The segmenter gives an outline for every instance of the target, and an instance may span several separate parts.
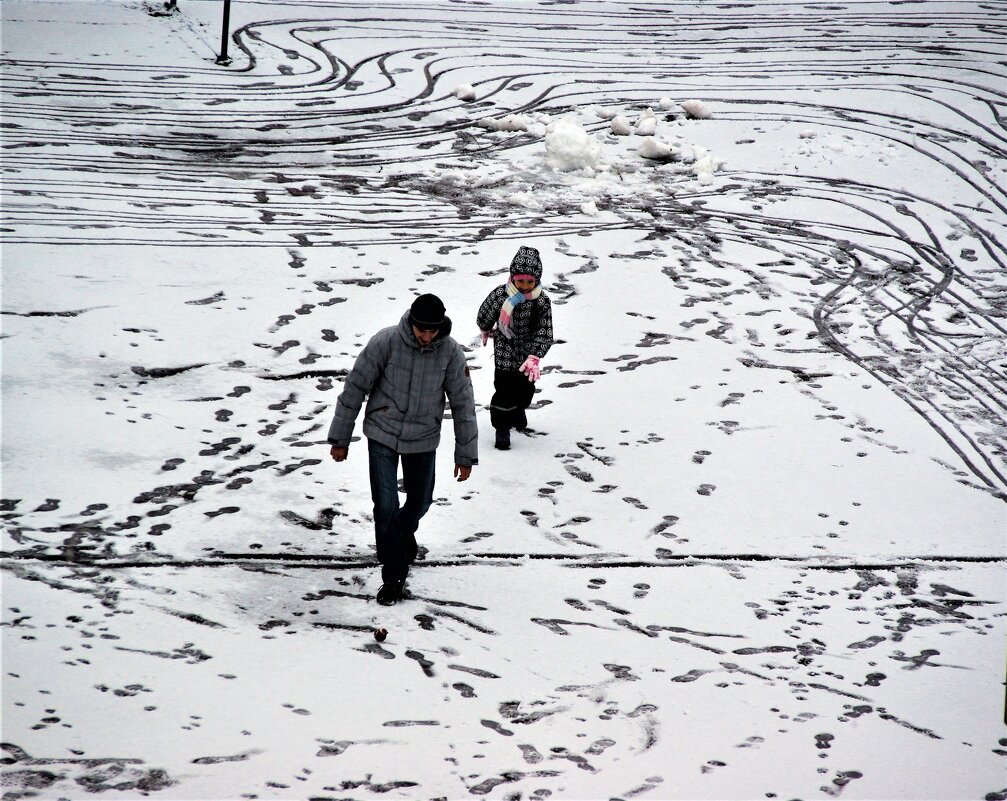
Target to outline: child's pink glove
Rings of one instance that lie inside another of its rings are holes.
[[[518,370],[527,376],[529,381],[534,382],[540,378],[539,357],[530,354]]]
[[[491,334],[491,331],[481,330],[481,334],[482,346],[486,346],[486,345]]]

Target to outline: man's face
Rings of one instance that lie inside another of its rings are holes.
[[[412,325],[412,329],[414,336],[419,344],[424,347],[430,344],[436,336],[438,332],[438,329],[429,329],[417,327],[416,325]]]

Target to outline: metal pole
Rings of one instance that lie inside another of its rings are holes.
[[[224,0],[221,43],[220,53],[216,59],[216,64],[226,66],[230,65],[231,60],[228,56],[229,25],[230,7],[230,0]]]

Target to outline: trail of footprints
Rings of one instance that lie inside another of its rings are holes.
[[[498,703],[499,719],[482,719],[482,726],[504,738],[519,737],[521,728],[566,711],[568,705],[561,701],[563,693],[573,693],[581,698],[593,698],[599,706],[597,720],[630,719],[639,720],[645,749],[653,748],[659,741],[655,715],[659,709],[646,703],[624,711],[597,691],[598,685],[557,687],[554,700],[504,701]],[[543,749],[532,743],[515,743],[527,764],[539,764],[555,760],[571,761],[580,768],[594,772],[598,769],[591,760],[619,744],[615,738],[597,736],[588,746],[574,749],[559,744]],[[734,648],[731,652],[734,656],[757,655],[769,652],[791,653],[801,661],[810,664],[824,649],[782,646],[766,648]],[[621,616],[633,614],[630,610],[602,598],[591,598],[588,602],[570,597],[566,603],[578,612],[587,613],[597,610]],[[434,655],[409,648],[403,656],[416,662],[426,678],[437,679],[441,670]],[[633,682],[641,679],[632,666],[616,663],[605,663],[602,667],[610,676],[605,682]],[[681,632],[689,637],[673,636],[672,641],[687,641],[694,637],[719,638],[740,638],[739,634],[692,631],[679,627],[647,626],[638,630],[656,629]],[[461,701],[480,696],[478,687],[466,681],[447,681],[443,686],[454,690]],[[848,713],[839,719],[841,723],[874,712],[871,704],[847,704]],[[491,681],[498,677],[491,672],[448,662],[445,669],[462,671]],[[818,731],[811,734],[819,750],[827,751],[836,737],[832,733]],[[803,713],[794,718],[780,711],[779,718],[799,726],[815,719],[815,713]],[[419,720],[398,720],[385,723],[391,727],[440,725],[437,721]],[[833,787],[843,787],[843,782],[857,778],[857,771],[835,771]],[[556,634],[567,637],[571,621],[555,620],[548,628]],[[730,764],[726,759],[711,759],[697,767],[703,773]],[[765,739],[754,734],[736,745],[737,749],[758,747]],[[723,663],[728,675],[760,676],[731,663]],[[633,599],[646,599],[650,586],[638,582],[632,586]],[[593,577],[586,584],[588,591],[603,591],[608,582],[604,578]],[[686,675],[671,677],[670,681],[695,680],[711,671],[693,670]],[[795,693],[806,693],[806,686],[784,675],[779,680],[792,684]],[[385,658],[395,658],[395,653],[368,645],[367,651],[381,652]],[[861,585],[880,587],[885,581],[875,576]],[[969,594],[935,585],[937,593]],[[878,677],[870,673],[865,683],[875,685]],[[442,652],[451,660],[453,650],[443,647]],[[728,654],[727,650],[714,648],[715,653]],[[831,771],[822,768],[823,775]]]
[[[284,445],[294,448],[322,448],[331,403],[320,403],[294,419],[293,414],[305,405],[299,390],[266,405],[273,418],[258,418],[255,439],[244,442],[239,429],[254,425],[247,418],[248,402],[244,412],[236,411],[233,404],[213,409],[214,421],[229,433],[207,443],[197,456],[238,462],[256,450],[266,453],[268,438],[290,431],[282,438]],[[619,489],[616,485],[598,481],[598,476],[616,460],[606,447],[588,437],[577,443],[577,450],[555,454],[566,473],[572,478],[589,485],[596,494],[609,494]],[[281,464],[275,459],[265,459],[242,470],[240,476],[234,471],[218,475],[213,471],[201,471],[188,486],[208,487],[220,484],[229,491],[239,491],[254,484],[254,472],[268,467],[278,477],[301,471],[309,472],[322,459],[306,458]],[[368,273],[362,277],[309,281],[303,292],[332,294],[335,284],[363,290],[380,285],[382,279]],[[315,308],[347,302],[347,297],[332,297],[319,303],[303,303],[290,314],[281,315],[269,330],[274,333],[298,319],[310,316]],[[684,331],[714,324],[706,333],[715,338],[723,338],[729,328],[718,311],[714,310],[707,316],[698,316],[679,323]],[[677,340],[689,341],[691,337],[646,330],[637,344],[638,348],[665,347]],[[617,370],[634,369],[675,357],[639,358],[637,354],[629,353],[604,359],[617,365]],[[558,365],[548,368],[559,373],[589,373],[595,377],[557,383],[551,391],[557,392],[582,386],[605,372],[568,370]],[[142,386],[164,371],[136,367],[133,371],[142,377],[134,391],[126,384],[117,385],[131,396],[140,396]],[[537,497],[559,505],[558,492],[564,483],[555,479],[537,490]],[[708,425],[729,436],[745,430],[737,420],[709,420]],[[152,499],[161,495],[179,497],[184,501],[193,501],[196,493],[169,487],[146,493]],[[306,261],[299,251],[290,250],[290,266],[298,278],[307,280]],[[299,340],[289,339],[279,344],[255,343],[279,355],[302,344]],[[746,392],[728,391],[719,403],[720,408],[736,406],[746,398]],[[209,306],[226,302],[226,295],[221,291],[207,297],[187,301],[191,304]],[[338,388],[332,375],[319,374],[314,391],[325,392]],[[225,396],[235,399],[257,395],[249,384],[237,384]],[[621,448],[663,441],[658,434],[652,433],[641,439],[620,441]],[[597,545],[567,531],[559,535],[569,543],[597,549]],[[715,494],[716,485],[707,481],[699,481],[695,486],[696,493],[707,498]],[[713,454],[712,449],[701,449],[692,454],[692,464],[702,467]],[[321,354],[309,346],[307,354],[297,359],[302,365],[311,366],[321,359]],[[161,469],[166,472],[178,470],[187,460],[180,456],[166,459]],[[240,511],[240,507],[228,504],[206,512],[210,518]],[[641,511],[647,511],[647,505],[633,495],[624,495],[621,500]],[[282,518],[296,525],[303,525],[303,515],[283,509]],[[865,437],[871,437],[875,430],[861,420],[852,425]],[[332,329],[322,329],[319,336],[323,342],[337,342],[339,338]],[[492,535],[485,531],[465,537],[461,542],[466,545]],[[638,258],[667,255],[659,249],[626,256]],[[174,507],[164,505],[150,515],[168,515]],[[800,391],[808,393],[821,388],[821,384],[812,383]],[[328,355],[347,360],[353,355],[352,351]],[[831,417],[837,416],[835,407],[822,400]],[[689,295],[683,305],[693,305],[700,299]],[[365,338],[361,332],[351,347],[359,347]],[[630,316],[652,321],[650,316],[629,312]],[[229,367],[246,370],[244,362],[234,362]],[[530,437],[546,436],[546,432],[526,431]],[[126,329],[131,332],[157,334],[146,329]],[[550,403],[539,394],[537,405]],[[702,283],[703,278],[693,273],[691,280]],[[791,334],[777,325],[781,337]],[[569,248],[561,239],[556,249]],[[436,502],[443,505],[451,502],[440,497]],[[295,431],[294,422],[307,423]],[[197,398],[202,402],[219,400],[215,398]],[[703,388],[699,385],[692,385],[692,392]],[[12,517],[18,514],[12,510],[5,513]]]

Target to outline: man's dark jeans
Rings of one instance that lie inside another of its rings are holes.
[[[370,480],[374,511],[375,534],[378,558],[382,565],[382,579],[384,583],[404,580],[417,551],[415,535],[419,522],[431,504],[435,480],[435,451],[413,454],[399,454],[394,450],[373,440],[368,439]],[[398,463],[402,460],[403,482],[406,493],[406,502],[400,507],[398,493]]]

